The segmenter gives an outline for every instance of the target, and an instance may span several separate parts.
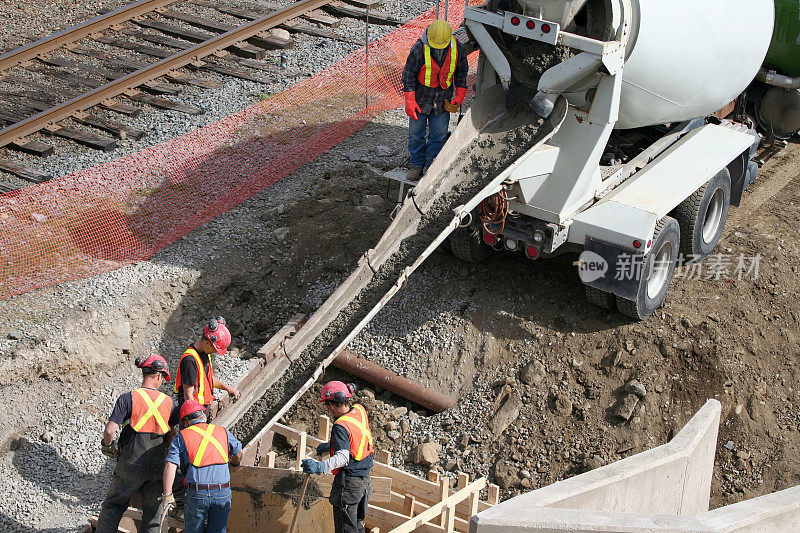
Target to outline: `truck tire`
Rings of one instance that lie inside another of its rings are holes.
[[[698,262],[710,255],[721,238],[730,205],[731,193],[731,183],[729,171],[725,167],[706,183],[675,208],[674,216],[680,226],[682,236],[680,250],[685,262]]]
[[[678,255],[680,239],[680,226],[674,218],[666,216],[657,222],[653,239],[653,245],[649,254],[645,259],[637,290],[636,300],[630,300],[620,297],[616,298],[617,308],[620,313],[637,320],[643,320],[650,316],[662,303],[665,297],[675,270]]]
[[[594,305],[606,309],[614,309],[616,306],[616,296],[612,293],[604,291],[588,285],[584,285],[585,293],[587,300]]]
[[[455,228],[450,237],[450,245],[453,255],[460,260],[471,263],[480,263],[488,259],[493,254],[493,249],[483,242],[481,232],[470,226]]]

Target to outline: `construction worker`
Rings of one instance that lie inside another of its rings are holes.
[[[242,453],[242,444],[225,427],[208,424],[204,406],[192,398],[184,402],[180,410],[181,431],[173,439],[165,460],[163,479],[163,493],[161,500],[167,505],[174,505],[172,489],[178,467],[184,475],[186,490],[184,506],[184,517],[185,533],[202,533],[204,529],[208,533],[225,533],[231,506],[231,497],[229,463],[234,466],[240,464]]]
[[[435,20],[411,49],[402,74],[402,89],[405,100],[405,110],[409,118],[409,138],[408,145],[411,167],[407,173],[407,180],[417,181],[441,150],[446,140],[450,117],[449,112],[457,110],[465,98],[468,69],[467,59],[462,46],[452,35],[452,29],[446,20]]]
[[[317,454],[321,457],[325,454],[329,454],[329,458],[322,461],[303,459],[302,464],[304,472],[315,474],[331,473],[335,475],[329,499],[333,507],[335,533],[365,533],[363,523],[372,489],[370,474],[373,464],[373,441],[365,408],[359,404],[351,405],[355,385],[332,380],[323,387],[320,402],[325,404],[327,412],[335,421],[332,428],[330,442],[320,444],[317,448]]]
[[[240,394],[238,390],[227,385],[214,377],[211,354],[225,355],[232,338],[223,317],[217,316],[209,320],[208,324],[204,327],[203,334],[181,356],[175,382],[174,391],[178,396],[178,404],[182,405],[186,400],[193,398],[206,408],[211,404],[214,398],[213,393],[214,388],[226,390],[231,396],[238,398]]]
[[[171,397],[158,391],[164,382],[171,379],[166,360],[155,353],[146,358],[137,358],[135,364],[143,371],[142,384],[140,388],[122,395],[117,399],[101,440],[101,448],[104,454],[118,459],[110,486],[100,512],[96,531],[100,533],[116,533],[123,514],[127,509],[132,495],[138,491],[142,501],[142,523],[140,531],[144,533],[155,533],[159,531],[158,515],[160,487],[164,459],[171,434],[170,427],[178,423],[178,411]],[[118,427],[122,427],[118,447],[114,447],[113,441]]]

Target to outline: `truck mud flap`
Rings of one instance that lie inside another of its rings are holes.
[[[629,300],[635,300],[637,295],[641,276],[648,276],[648,263],[642,253],[611,243],[586,236],[584,250],[581,254],[580,259],[581,279],[585,284]]]

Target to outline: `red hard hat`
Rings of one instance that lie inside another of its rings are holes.
[[[204,406],[200,404],[197,400],[193,399],[189,399],[182,404],[180,411],[180,418],[182,419],[191,414],[200,411],[205,411]]]
[[[209,320],[208,324],[204,327],[204,335],[212,344],[219,355],[224,355],[227,353],[227,349],[231,341],[231,336],[223,317],[218,316]]]
[[[147,368],[151,369],[155,372],[161,372],[167,381],[171,381],[171,378],[166,360],[161,356],[157,354],[153,354],[146,358],[137,358],[135,362],[136,366],[140,368]]]
[[[330,401],[335,401],[343,404],[347,398],[351,398],[356,387],[352,384],[346,384],[340,381],[332,381],[324,385],[321,392],[321,396],[319,403]]]

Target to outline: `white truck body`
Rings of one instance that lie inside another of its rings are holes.
[[[498,10],[503,0],[494,0],[481,8],[467,7],[464,23],[484,53],[478,72],[478,93],[500,83],[507,91],[512,78],[510,64],[491,37],[491,31],[571,47],[577,54],[543,73],[531,106],[545,117],[561,97],[569,103],[565,121],[546,144],[520,161],[507,182],[510,211],[520,218],[513,229],[485,240],[497,246],[502,242],[508,250],[537,249],[529,257],[551,254],[567,242],[606,254],[609,261],[622,254],[632,254],[644,263],[643,276],[661,276],[661,286],[648,288],[659,306],[669,285],[679,253],[689,241],[696,260],[710,253],[691,234],[710,236],[712,250],[719,239],[732,195],[737,206],[742,191],[756,175],[751,159],[759,139],[754,131],[732,122],[707,123],[703,120],[739,96],[757,74],[769,46],[774,18],[772,0],[534,0],[504,3],[520,12]],[[628,165],[600,165],[601,158],[609,151],[611,132],[648,126],[684,124],[650,145]],[[631,301],[635,304],[634,318],[644,318],[656,308],[637,305],[648,279],[626,285],[604,279],[589,281],[587,291],[611,306],[615,295],[621,311],[631,315]],[[606,19],[605,40],[563,31],[576,14],[591,3]],[[679,224],[686,240],[679,244],[674,237],[659,237],[666,224],[676,229]],[[547,239],[536,243],[525,235],[531,236],[537,228],[547,231]],[[698,204],[703,213],[686,214],[689,201]],[[669,262],[669,272],[656,272],[656,255],[660,263]],[[707,182],[720,190],[703,197]]]

